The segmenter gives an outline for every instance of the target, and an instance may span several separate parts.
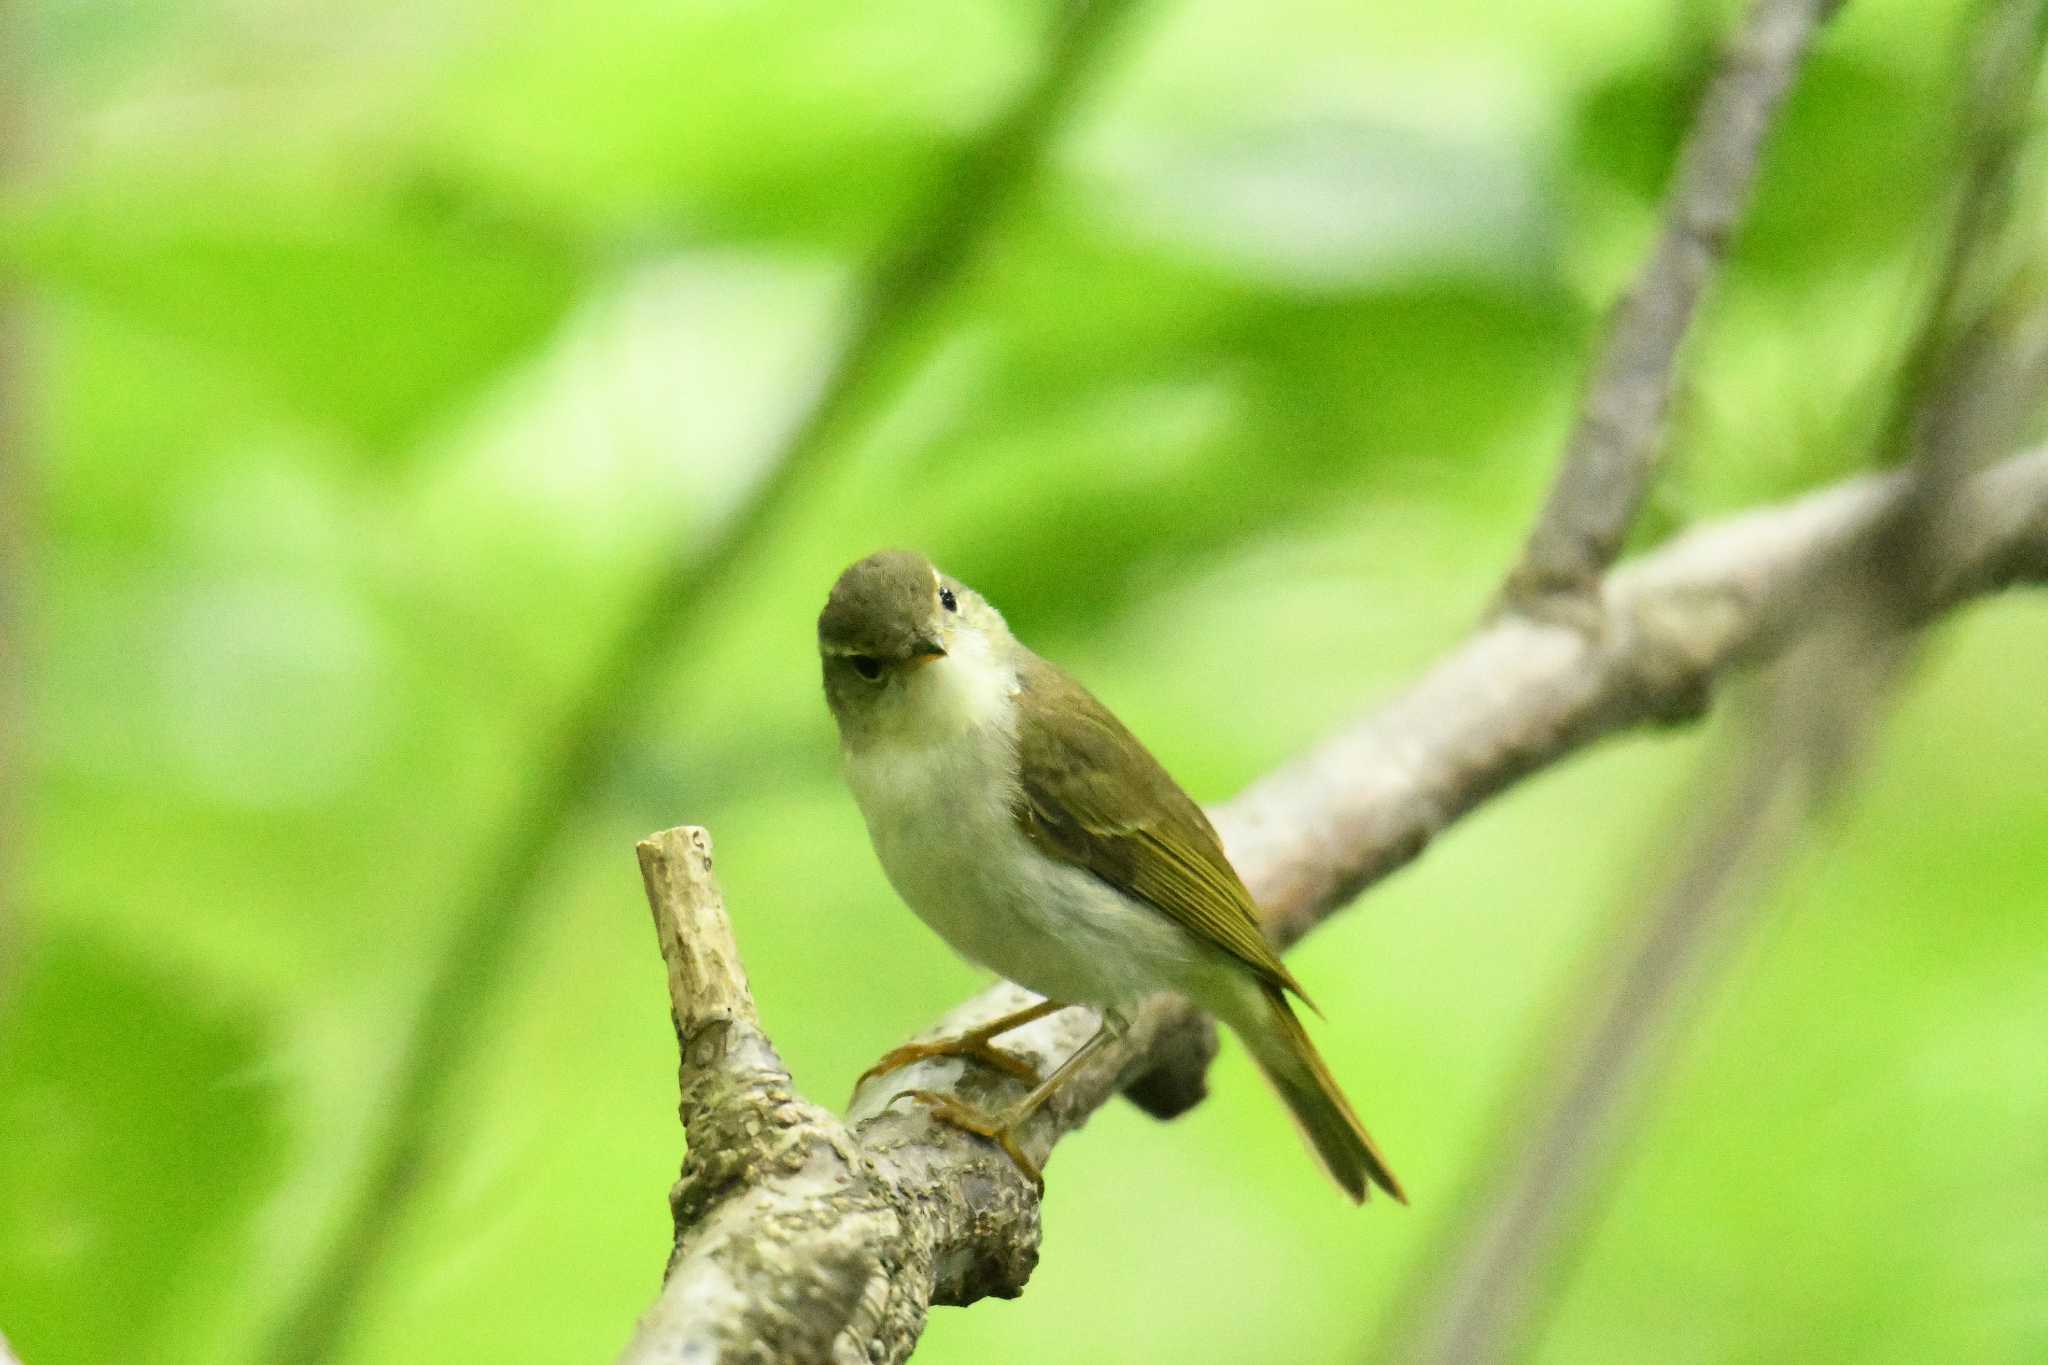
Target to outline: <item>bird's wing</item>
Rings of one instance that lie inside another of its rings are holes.
[[[1092,873],[1113,888],[1160,910],[1189,932],[1243,961],[1264,981],[1308,999],[1263,935],[1254,901],[1223,852],[1218,836],[1200,809],[1107,708],[1057,667],[1031,655],[1020,672],[1020,684],[1036,704],[1020,705],[1018,743],[1020,789],[1013,812],[1018,828],[1042,853]]]

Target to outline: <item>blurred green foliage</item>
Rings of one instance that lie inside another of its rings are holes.
[[[147,6],[44,5],[31,13],[35,153],[0,205],[0,260],[33,288],[36,487],[27,827],[5,833],[27,921],[0,1002],[0,1327],[31,1365],[251,1360],[351,1191],[459,884],[638,586],[738,503],[835,347],[850,279],[1036,63],[1052,10],[1023,0],[501,7],[455,1],[271,8],[168,0]],[[1474,619],[1543,488],[1603,310],[1636,261],[1727,6],[1484,0],[1389,8],[1180,0],[1144,10],[1053,156],[898,375],[644,705],[646,726],[541,892],[549,908],[459,1090],[442,1169],[411,1213],[351,1345],[351,1362],[604,1358],[657,1284],[677,1153],[671,1035],[630,842],[681,821],[709,824],[765,1018],[809,1093],[837,1103],[866,1062],[976,983],[889,895],[837,779],[809,641],[814,607],[840,565],[884,542],[923,545],[1096,686],[1200,796],[1219,798],[1408,676]],[[1545,1360],[2037,1360],[2048,1354],[2048,1088],[2041,1084],[2048,870],[2048,653],[2039,604],[2015,600],[1946,630],[1856,804],[1819,840],[1689,1049],[1552,1325]],[[1458,1188],[1476,1146],[1686,781],[1696,737],[1615,744],[1491,806],[1302,949],[1297,970],[1331,1009],[1320,1037],[1416,1197],[1408,1213],[1334,1200],[1238,1054],[1225,1051],[1211,1103],[1171,1126],[1112,1108],[1052,1163],[1044,1263],[1024,1299],[935,1316],[921,1360],[1350,1360]],[[1645,536],[1833,477],[1864,458],[1874,391],[1900,342],[1941,179],[1958,0],[1857,0],[1829,34],[1774,146],[1754,224],[1694,348],[1675,455]]]

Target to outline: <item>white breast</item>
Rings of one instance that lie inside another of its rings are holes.
[[[847,777],[888,879],[912,909],[959,953],[1051,999],[1099,1005],[1118,1003],[1162,988],[1189,989],[1191,969],[1207,965],[1208,955],[1161,911],[1125,897],[1087,872],[1046,857],[1027,841],[1013,820],[1015,678],[988,655],[956,649],[952,655],[919,669],[907,682],[906,723],[846,751]]]

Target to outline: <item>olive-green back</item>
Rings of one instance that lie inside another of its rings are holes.
[[[1253,899],[1228,861],[1208,818],[1129,731],[1083,687],[1053,665],[1024,651],[1019,683],[1029,695],[1019,709],[1020,794],[1014,812],[1019,829],[1044,853],[1090,872],[1115,889],[1155,907],[1198,938],[1237,956],[1264,981],[1308,999],[1263,935]]]

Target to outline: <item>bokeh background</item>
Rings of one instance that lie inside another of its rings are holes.
[[[46,0],[17,6],[1,42],[23,98],[0,208],[0,264],[17,282],[10,378],[19,692],[0,841],[0,1326],[29,1365],[261,1360],[359,1192],[428,984],[514,813],[550,783],[555,739],[644,597],[750,504],[798,415],[878,302],[859,281],[919,231],[964,149],[1039,77],[1059,13],[1041,0],[586,0],[579,4]],[[631,843],[654,827],[708,824],[764,1018],[808,1093],[839,1105],[864,1065],[980,982],[891,897],[840,785],[811,645],[814,613],[838,568],[881,544],[918,545],[1003,606],[1021,635],[1089,680],[1201,798],[1218,800],[1408,678],[1480,613],[1542,494],[1603,312],[1634,266],[1729,5],[1618,0],[1455,0],[1426,4],[1143,0],[1100,45],[1031,176],[994,209],[976,249],[881,353],[795,487],[615,717],[623,741],[540,864],[534,902],[431,1132],[435,1157],[345,1338],[347,1363],[607,1359],[658,1285],[677,1158],[673,1038]],[[1543,1361],[2022,1361],[2048,1357],[2048,614],[2014,598],[1945,626],[1852,800],[1809,845],[1681,1048],[1547,1328]],[[1114,1105],[1051,1163],[1043,1262],[1023,1299],[934,1314],[921,1361],[1357,1360],[1659,850],[1719,718],[1700,731],[1617,741],[1494,802],[1301,948],[1295,968],[1329,1010],[1318,1036],[1415,1198],[1355,1212],[1329,1190],[1233,1044],[1201,1109],[1163,1127]],[[1833,479],[1863,462],[1945,190],[1963,6],[1954,0],[1853,0],[1825,38],[1773,144],[1760,199],[1706,319],[1644,537]]]

